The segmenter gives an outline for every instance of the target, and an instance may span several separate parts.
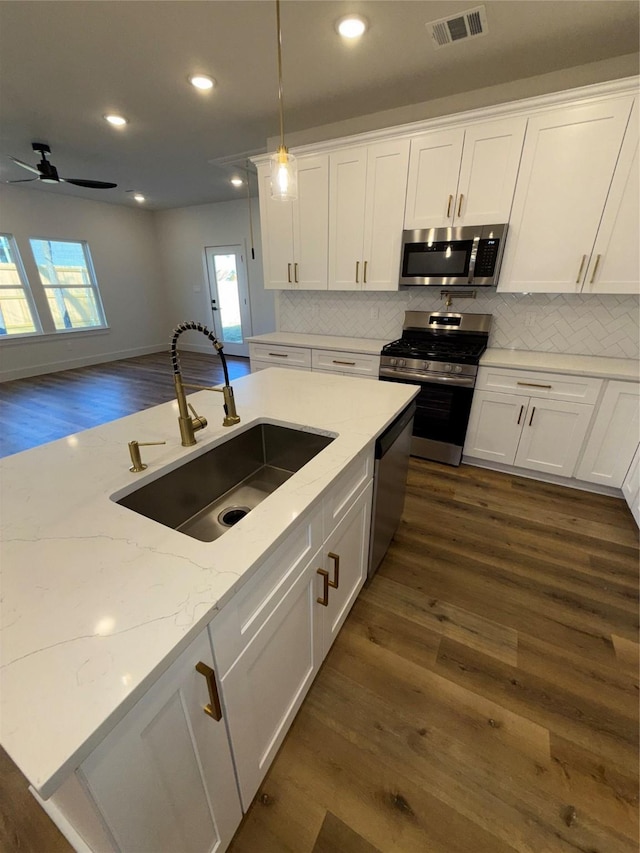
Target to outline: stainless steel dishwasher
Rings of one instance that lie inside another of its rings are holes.
[[[384,557],[399,524],[403,509],[410,453],[414,414],[417,405],[413,402],[403,411],[376,441],[375,451],[374,482],[368,571],[369,578],[374,574]]]

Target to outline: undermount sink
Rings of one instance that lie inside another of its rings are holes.
[[[155,480],[116,500],[118,504],[200,541],[213,541],[241,519],[335,439],[333,437],[273,424],[264,423],[252,427]]]

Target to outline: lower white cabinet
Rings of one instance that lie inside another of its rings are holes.
[[[256,372],[273,366],[305,370],[321,371],[335,374],[356,376],[360,378],[378,379],[380,360],[380,354],[299,347],[284,345],[269,345],[250,342],[250,352],[251,372]]]
[[[114,840],[113,850],[132,853],[163,853],[207,853],[225,850],[241,820],[242,814],[225,720],[216,719],[204,710],[210,708],[216,689],[210,641],[207,632],[203,631],[84,762],[78,772]],[[198,664],[204,673],[195,670]]]
[[[622,492],[627,503],[638,526],[640,526],[640,447],[637,447],[629,469],[622,484]]]

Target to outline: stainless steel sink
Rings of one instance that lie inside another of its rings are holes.
[[[271,493],[333,441],[332,437],[272,424],[259,424],[243,432],[178,468],[116,500],[118,504],[201,541],[213,541],[241,519]]]

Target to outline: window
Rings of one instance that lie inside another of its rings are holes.
[[[21,262],[13,237],[6,235],[0,234],[0,336],[8,336],[32,334],[40,331],[35,309]]]
[[[43,239],[30,239],[32,251],[56,331],[97,327],[106,326],[99,293],[87,244],[82,242],[58,241]]]

